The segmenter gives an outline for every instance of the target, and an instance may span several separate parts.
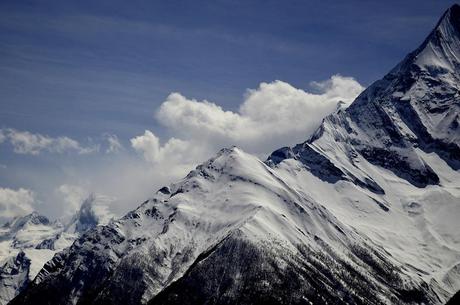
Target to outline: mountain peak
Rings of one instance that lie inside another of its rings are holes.
[[[24,216],[20,216],[15,218],[9,222],[4,225],[3,227],[8,228],[10,228],[11,231],[15,231],[19,230],[25,226],[29,224],[36,225],[49,225],[50,223],[49,219],[44,216],[41,215],[37,212],[35,211],[31,213]]]
[[[418,48],[407,56],[383,78],[374,83],[361,93],[346,111],[335,113],[324,120],[323,124],[309,141],[311,145],[300,146],[296,156],[302,156],[302,160],[313,170],[320,160],[324,160],[319,168],[318,177],[331,177],[330,173],[323,175],[324,168],[332,169],[338,180],[346,178],[327,161],[336,159],[332,155],[322,159],[321,154],[328,150],[331,142],[342,142],[349,152],[349,159],[354,161],[356,151],[369,162],[385,168],[414,185],[420,187],[440,183],[439,173],[426,163],[418,150],[428,153],[435,153],[456,171],[460,168],[460,50],[460,5],[454,5],[446,11],[432,31]],[[278,161],[290,157],[291,152],[284,150],[271,155]]]
[[[413,57],[415,60],[415,64],[423,70],[428,70],[431,74],[435,73],[436,75],[440,72],[454,72],[456,68],[460,65],[460,6],[455,4],[444,13],[433,30],[419,48],[409,56],[409,58]]]
[[[112,199],[105,196],[100,195],[90,194],[82,203],[79,210],[76,212],[70,221],[66,226],[65,231],[69,233],[83,233],[92,228],[98,225],[106,224],[115,216],[108,211],[108,205]]]
[[[444,18],[445,18],[447,14],[449,17],[453,17],[455,19],[451,20],[458,23],[460,21],[458,17],[460,17],[460,5],[458,4],[453,4],[446,12],[443,17]]]
[[[95,196],[91,194],[88,198],[84,200],[80,208],[73,217],[70,222],[66,227],[65,231],[75,233],[81,233],[97,225],[98,221],[96,216],[92,208],[93,204],[95,200]]]
[[[455,33],[450,32],[451,28],[457,30],[457,35],[460,28],[460,5],[454,4],[447,10],[445,12],[439,20],[437,24],[432,32],[429,36],[428,39],[435,34],[441,34],[447,38]]]

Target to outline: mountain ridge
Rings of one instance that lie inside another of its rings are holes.
[[[449,71],[444,69],[447,65],[441,64],[423,71],[419,63],[418,57],[437,47],[444,52],[437,52],[437,59],[442,57],[444,62],[448,62],[452,69],[460,68],[460,7],[454,4],[442,17],[435,28],[421,46],[405,58],[382,79],[375,82],[362,92],[350,106],[326,117],[318,130],[309,140],[292,148],[283,148],[272,153],[268,160],[276,164],[285,158],[294,157],[302,159],[315,174],[318,161],[322,170],[328,169],[328,179],[348,179],[367,186],[372,190],[381,192],[381,188],[367,177],[364,182],[347,172],[341,171],[340,167],[330,161],[334,158],[323,153],[331,142],[342,142],[348,158],[352,160],[357,153],[363,156],[370,162],[388,169],[416,186],[421,187],[439,183],[439,177],[418,155],[415,151],[418,147],[428,153],[435,152],[456,171],[460,168],[460,116],[459,80],[458,72]],[[446,59],[445,55],[452,45],[456,47],[459,56],[454,54]],[[322,145],[320,138],[325,135],[328,139]],[[439,90],[443,93],[442,99],[437,96]],[[444,37],[447,33],[452,34],[448,38]],[[438,87],[433,89],[433,81]],[[440,120],[442,124],[432,124]]]
[[[293,262],[302,263],[297,256],[303,251],[306,258],[310,252],[329,261],[330,283],[323,287],[329,294],[330,300],[338,296],[333,293],[333,287],[339,285],[348,298],[358,304],[363,297],[369,303],[378,304],[384,300],[372,301],[371,287],[377,294],[380,288],[388,292],[387,298],[398,300],[398,296],[410,290],[424,300],[435,298],[430,292],[425,293],[420,283],[412,282],[392,260],[380,254],[382,250],[338,221],[327,209],[289,187],[264,163],[236,148],[224,150],[189,174],[183,181],[170,187],[172,193],[168,196],[160,194],[110,226],[88,232],[69,249],[59,254],[45,266],[29,289],[30,295],[21,301],[37,300],[42,286],[64,292],[52,302],[77,302],[81,304],[108,304],[120,302],[131,304],[149,300],[170,285],[184,279],[184,274],[206,262],[222,247],[233,246],[250,249],[251,255],[263,255],[256,262],[262,266],[269,257],[277,258],[278,269],[285,265],[290,266]],[[83,264],[94,277],[88,278],[84,286],[75,291],[75,282],[81,279],[79,268]],[[316,262],[316,267],[296,267],[326,279],[318,269],[325,270],[321,262]],[[353,276],[359,276],[367,288],[349,287],[343,283],[352,282]],[[305,294],[313,299],[322,282],[305,287]],[[383,272],[378,280],[366,276],[365,270],[373,273],[380,272],[388,267],[389,272]],[[139,293],[139,286],[131,286],[140,281],[146,290],[136,298],[131,299]],[[229,198],[227,194],[235,189],[241,198]],[[130,279],[131,294],[126,294],[126,277]],[[302,303],[302,294],[296,299],[290,299],[291,304]],[[143,264],[151,260],[158,262],[149,269]],[[159,299],[165,298],[167,304],[173,301],[163,292]],[[188,206],[190,200],[202,202],[199,206]],[[240,300],[237,295],[229,298],[229,304]],[[248,253],[242,251],[241,261],[245,260]],[[221,194],[222,199],[216,202],[215,193]],[[97,277],[101,274],[111,280],[105,281]],[[141,268],[142,274],[138,274],[137,268]],[[252,289],[258,289],[257,283]]]

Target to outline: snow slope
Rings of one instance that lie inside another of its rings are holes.
[[[366,89],[348,109],[340,109],[326,119],[312,138],[298,145],[277,150],[264,162],[237,148],[223,149],[213,158],[199,166],[182,180],[160,190],[150,199],[120,219],[86,232],[69,248],[55,255],[38,274],[33,281],[11,304],[335,304],[444,304],[460,287],[460,213],[459,84],[460,6],[454,5],[443,16],[434,30],[417,50],[410,54],[386,76]]]
[[[86,233],[68,249],[58,254],[41,271],[24,296],[14,300],[18,303],[27,303],[53,291],[46,301],[57,304],[135,304],[144,303],[157,296],[164,299],[160,302],[175,303],[163,292],[188,272],[208,253],[213,253],[230,243],[251,248],[260,257],[251,264],[257,270],[269,262],[282,274],[277,278],[261,278],[256,282],[242,282],[246,285],[253,285],[252,290],[261,289],[261,293],[274,283],[284,281],[283,272],[289,272],[292,281],[303,287],[303,294],[292,295],[293,291],[281,291],[280,299],[290,297],[289,303],[299,303],[309,300],[333,300],[338,297],[358,304],[367,303],[380,304],[403,300],[406,293],[422,300],[434,300],[435,296],[425,288],[426,284],[419,278],[413,279],[406,275],[407,271],[386,255],[386,251],[338,220],[325,207],[314,200],[307,194],[291,187],[262,161],[236,148],[223,150],[215,157],[200,166],[180,182],[160,190],[154,198],[145,202],[136,210],[105,227],[99,227]],[[233,292],[228,301],[238,303],[238,282],[229,287]],[[239,256],[243,262],[252,258],[256,254],[233,252],[226,255]],[[307,276],[312,278],[308,285],[304,280]]]

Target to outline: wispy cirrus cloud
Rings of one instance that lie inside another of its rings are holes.
[[[11,128],[1,130],[0,142],[9,142],[12,146],[15,153],[24,154],[37,155],[44,151],[52,153],[57,153],[59,154],[67,152],[75,152],[79,154],[86,154],[94,152],[98,150],[98,146],[83,146],[77,141],[66,136],[52,137],[36,133],[32,133],[28,131],[21,131]]]
[[[107,153],[116,153],[120,152],[124,148],[119,139],[117,135],[111,134],[105,134],[104,136],[107,142],[107,147],[105,151]]]

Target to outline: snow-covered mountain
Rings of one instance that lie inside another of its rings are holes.
[[[100,224],[106,224],[110,222],[113,216],[108,210],[108,207],[106,203],[107,199],[103,196],[99,195],[90,194],[88,198],[85,199],[77,212],[66,225],[64,230],[66,233],[79,234],[83,233],[92,228]]]
[[[179,182],[163,188],[137,209],[105,226],[98,226],[86,232],[68,248],[54,256],[11,304],[347,304],[443,304],[460,289],[460,129],[460,82],[460,6],[454,5],[444,15],[433,31],[419,48],[409,55],[386,76],[366,89],[347,110],[340,109],[326,119],[312,138],[292,148],[286,147],[273,152],[265,162],[237,148],[223,149],[213,158],[199,166]]]
[[[5,304],[10,300],[31,281],[45,263],[53,257],[55,251],[48,249],[38,249],[36,248],[42,241],[55,236],[59,230],[59,227],[54,225],[45,217],[35,212],[26,216],[16,218],[0,228],[0,304]],[[33,262],[30,258],[33,257]]]
[[[109,222],[104,216],[108,214],[97,211],[96,197],[92,195],[84,201],[80,209],[71,219],[67,225],[63,225],[60,221],[50,222],[46,217],[34,212],[28,215],[14,218],[0,228],[0,304],[6,304],[32,281],[45,264],[58,252],[70,246],[73,242],[81,234],[99,224],[105,224]]]

